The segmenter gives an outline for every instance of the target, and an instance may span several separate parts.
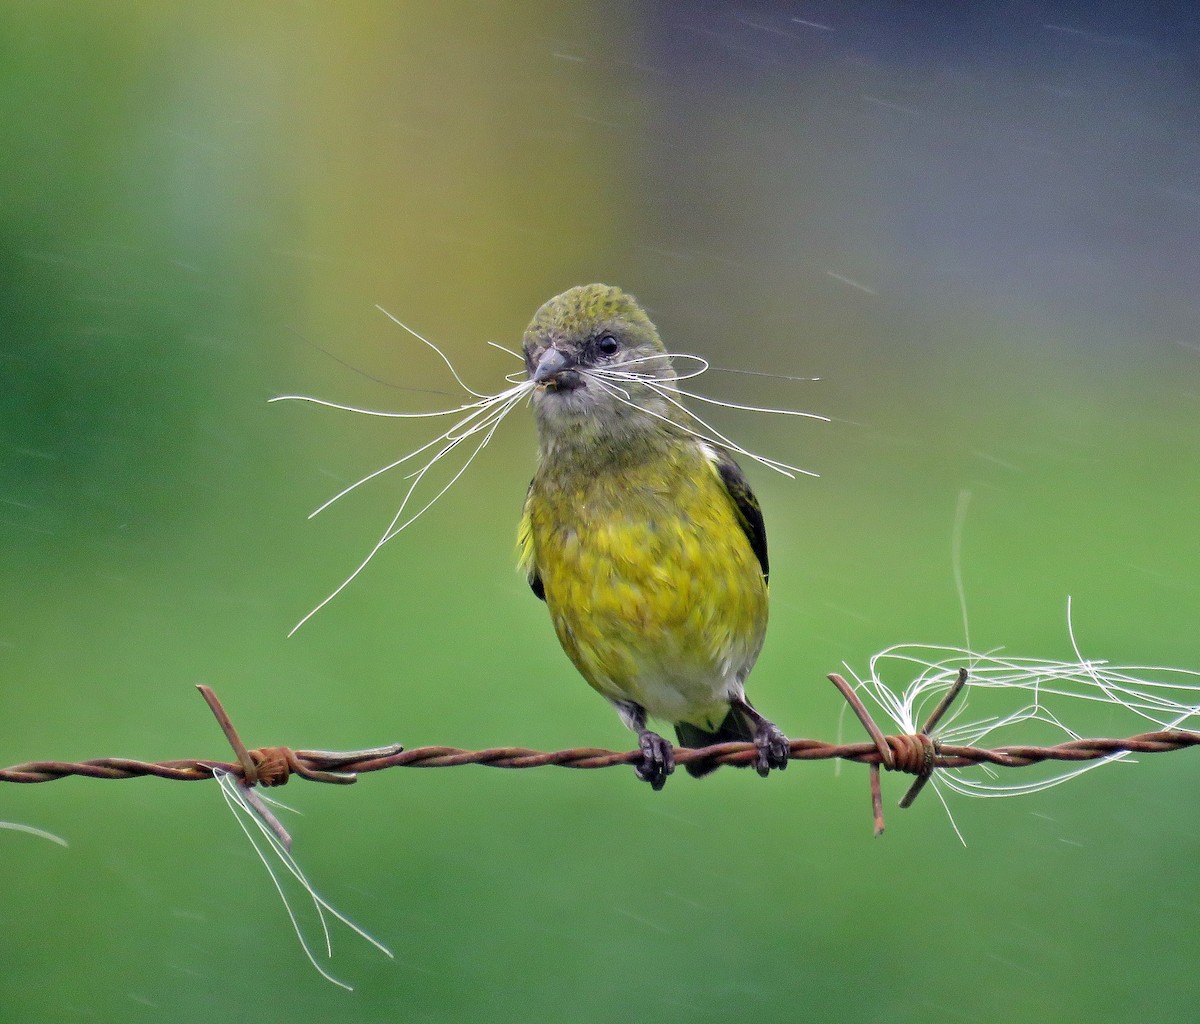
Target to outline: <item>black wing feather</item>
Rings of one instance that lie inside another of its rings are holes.
[[[724,451],[715,448],[715,465],[738,514],[739,522],[749,541],[762,569],[764,580],[769,580],[769,566],[766,534],[764,521],[759,503],[751,489],[749,483],[738,464]]]
[[[544,585],[539,573],[535,569],[530,572],[528,576],[528,583],[534,595],[540,600],[545,601],[545,594]]]

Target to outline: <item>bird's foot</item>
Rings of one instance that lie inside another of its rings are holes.
[[[649,783],[655,792],[663,788],[668,776],[674,771],[675,765],[672,746],[669,741],[654,732],[644,729],[638,732],[642,760],[634,767],[638,778]]]
[[[772,768],[780,770],[786,769],[790,756],[790,742],[780,729],[772,723],[764,719],[757,725],[754,741],[758,751],[754,764],[759,775],[766,778]]]

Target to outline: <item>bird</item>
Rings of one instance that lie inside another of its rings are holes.
[[[730,741],[754,742],[759,775],[787,767],[789,739],[746,699],[744,683],[762,648],[768,617],[768,551],[762,512],[747,479],[729,451],[696,431],[679,398],[677,372],[653,322],[633,296],[613,285],[593,284],[576,286],[546,301],[535,313],[522,339],[538,441],[538,463],[524,502],[518,533],[519,560],[534,594],[545,603],[561,647],[588,684],[609,701],[640,742],[636,776],[660,791],[676,765],[672,744],[648,726],[651,719],[673,724],[680,746],[695,747]],[[713,770],[712,764],[688,762],[685,768],[695,777]]]

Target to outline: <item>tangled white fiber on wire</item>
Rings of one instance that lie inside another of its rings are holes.
[[[1102,659],[1085,658],[1075,638],[1068,597],[1067,624],[1074,660],[1010,656],[998,650],[979,652],[966,647],[912,643],[895,644],[871,656],[864,676],[846,664],[857,691],[891,720],[899,733],[918,734],[929,712],[954,683],[962,668],[968,671],[968,683],[936,732],[936,739],[945,745],[990,746],[1048,744],[1080,739],[1085,735],[1071,725],[1087,707],[1102,711],[1112,733],[1193,728],[1200,722],[1200,671],[1164,666],[1118,665]],[[944,790],[965,796],[987,798],[1020,796],[1041,792],[1110,763],[1136,760],[1132,752],[1121,752],[1087,763],[1048,762],[1034,769],[1036,778],[1001,783],[999,771],[987,764],[937,770],[930,780],[949,815]],[[902,673],[912,678],[900,686],[890,681]]]

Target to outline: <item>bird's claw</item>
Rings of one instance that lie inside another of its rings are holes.
[[[757,754],[754,764],[759,775],[766,778],[772,768],[780,770],[786,769],[790,756],[790,741],[777,726],[769,722],[763,722],[756,732],[754,741],[757,748]]]
[[[634,767],[638,779],[649,783],[654,791],[659,791],[664,787],[667,777],[674,771],[675,765],[672,745],[660,735],[647,730],[639,733],[639,745],[642,757],[640,762]]]

